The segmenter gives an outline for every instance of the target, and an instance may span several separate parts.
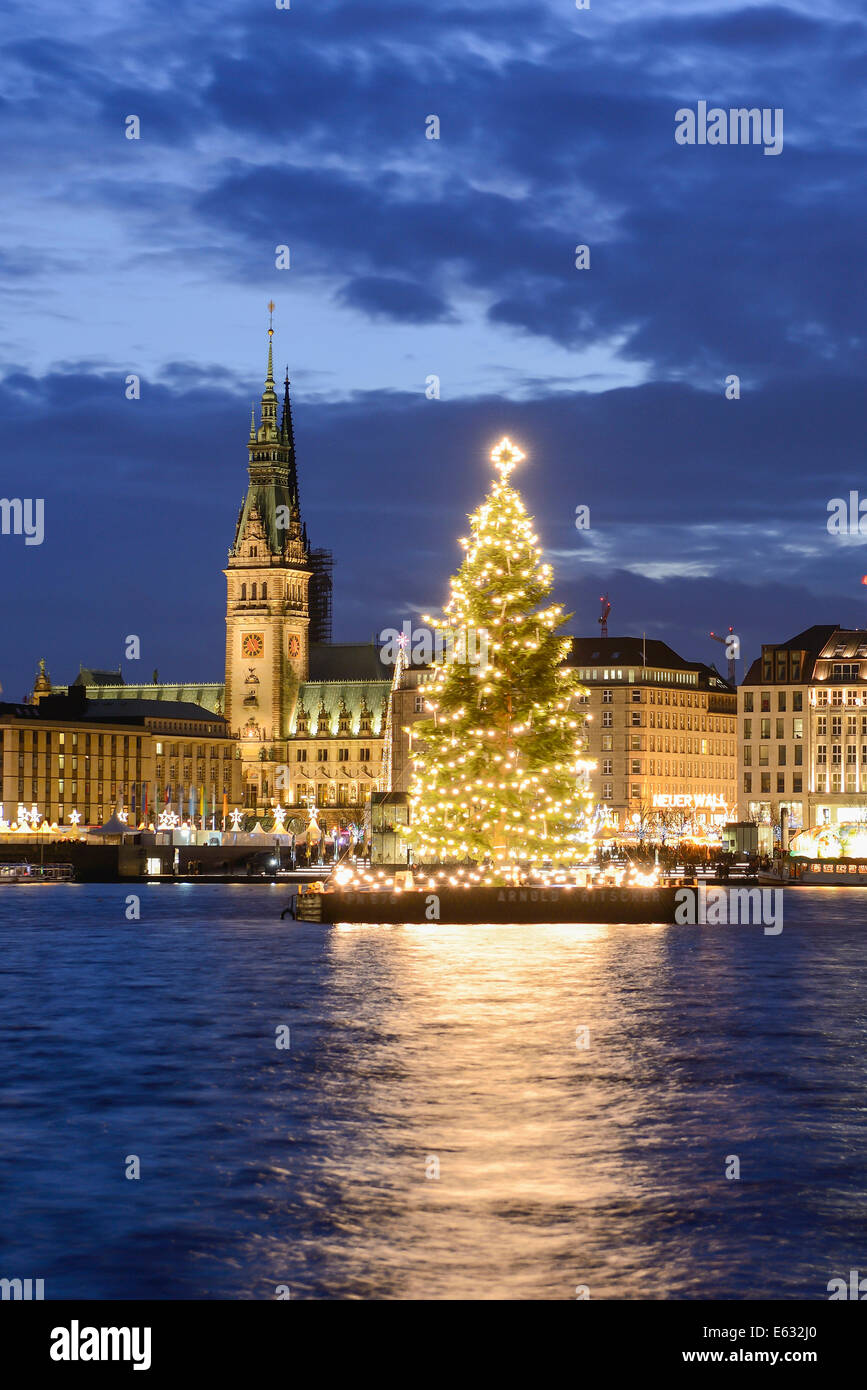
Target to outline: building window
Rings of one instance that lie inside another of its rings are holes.
[[[794,748],[794,766],[803,766],[803,744],[797,744]]]
[[[327,749],[317,749],[317,762],[327,762],[328,756]]]
[[[746,741],[749,741],[752,737],[752,719],[745,719],[743,725],[743,736]]]
[[[796,740],[803,740],[803,718],[793,718],[793,738]]]
[[[752,791],[752,774],[746,771],[743,778],[743,788],[745,794],[750,794]]]
[[[786,712],[786,693],[783,691],[778,692],[778,711],[782,712]]]
[[[827,765],[827,744],[818,744],[816,751],[816,762],[818,766]]]
[[[761,694],[761,699],[760,704],[761,712],[770,712],[770,706],[771,697],[769,691],[763,691]]]
[[[613,690],[605,688],[602,692],[602,702],[605,704],[609,704],[613,702]]]
[[[602,720],[602,726],[608,728],[613,727],[613,711],[607,710],[603,711]]]
[[[365,762],[370,760],[370,748],[361,748],[359,752],[359,761]]]
[[[784,720],[778,717],[775,722],[776,728],[776,737],[778,740],[784,738]]]
[[[338,748],[338,762],[345,762],[349,761],[350,751],[348,748]]]
[[[745,713],[752,713],[754,708],[752,691],[745,691],[743,695],[743,709]]]
[[[613,759],[602,759],[602,774],[609,776],[612,774],[613,768]]]
[[[759,744],[759,753],[758,762],[760,766],[767,766],[769,762],[769,752],[767,744]]]
[[[631,769],[632,775],[641,775],[642,771],[642,766],[641,761],[637,759],[633,759],[631,762]]]
[[[752,767],[752,749],[750,745],[745,745],[743,749],[743,765],[746,767]]]
[[[801,774],[793,774],[793,788],[792,786],[793,793],[801,793],[803,789],[802,784],[803,779]]]
[[[296,761],[300,763],[306,761],[306,749],[299,747],[296,750]]]
[[[785,774],[777,773],[777,794],[785,794]]]
[[[417,694],[414,697],[414,712],[418,714],[423,712],[424,704],[424,696]]]
[[[761,783],[761,792],[764,794],[770,794],[770,773],[760,773]]]
[[[778,766],[786,766],[786,744],[782,744],[777,746],[778,759],[777,757]]]
[[[631,716],[631,722],[632,726],[640,726],[642,721],[640,711],[632,711]]]
[[[602,784],[602,797],[603,801],[611,801],[613,798],[613,783],[609,782]]]
[[[633,784],[631,790],[631,794],[633,799],[640,799],[641,793],[641,789],[640,785]]]
[[[603,734],[601,737],[601,747],[602,751],[613,751],[613,735],[609,734]]]

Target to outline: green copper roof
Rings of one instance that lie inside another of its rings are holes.
[[[305,737],[304,733],[298,731],[299,714],[302,708],[307,712],[309,722],[307,736],[314,737],[337,735],[340,731],[340,718],[345,714],[349,720],[349,735],[360,736],[362,715],[366,711],[370,717],[369,735],[376,737],[384,735],[387,705],[391,686],[391,681],[308,681],[300,685],[296,707],[290,727],[290,737]]]

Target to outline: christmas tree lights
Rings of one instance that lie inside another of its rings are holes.
[[[575,675],[563,667],[571,642],[559,632],[567,618],[560,605],[547,602],[553,586],[553,570],[543,559],[537,536],[519,493],[509,484],[509,474],[523,456],[506,438],[490,454],[499,475],[479,509],[470,518],[471,535],[460,540],[465,553],[441,619],[425,615],[425,622],[458,638],[445,658],[433,663],[431,676],[422,689],[431,718],[415,724],[410,826],[406,829],[418,861],[444,862],[469,859],[486,864],[486,882],[511,882],[524,867],[572,865],[589,857],[591,808],[583,749],[583,716],[575,707],[581,688]],[[461,659],[461,654],[481,646],[482,660]]]

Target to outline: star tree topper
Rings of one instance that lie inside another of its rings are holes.
[[[524,453],[512,443],[508,437],[504,437],[491,451],[491,460],[503,479],[507,481],[509,475],[516,465],[522,461],[525,457]]]

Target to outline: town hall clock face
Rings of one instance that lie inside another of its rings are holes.
[[[258,658],[262,656],[264,648],[264,638],[262,633],[248,633],[242,636],[242,653],[245,657],[254,658]]]
[[[290,658],[297,658],[300,654],[300,637],[296,634],[291,634],[288,640],[288,654]]]

